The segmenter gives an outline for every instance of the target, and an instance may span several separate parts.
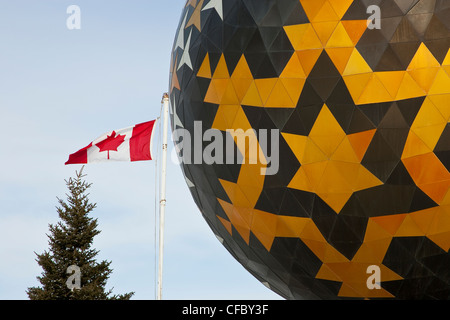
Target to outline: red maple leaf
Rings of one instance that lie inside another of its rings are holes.
[[[104,140],[96,144],[96,146],[100,148],[100,152],[108,151],[108,158],[106,159],[110,159],[109,156],[109,151],[118,151],[117,148],[123,143],[125,139],[125,135],[117,135],[116,137],[116,133],[117,132],[113,131],[110,136],[109,136]]]

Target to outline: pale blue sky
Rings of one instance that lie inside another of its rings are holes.
[[[58,222],[56,197],[64,198],[66,191],[65,181],[81,166],[63,166],[68,156],[105,132],[159,117],[161,96],[168,89],[170,54],[174,36],[185,0],[107,0],[0,0],[0,124],[3,133],[0,145],[0,299],[27,299],[27,287],[40,285],[35,278],[43,271],[35,261],[34,252],[41,253],[48,248],[47,240],[48,224]],[[155,195],[155,162],[90,164],[85,169],[86,179],[93,184],[90,199],[98,205],[92,216],[98,218],[100,232],[93,246],[100,251],[99,260],[111,260],[113,272],[107,286],[116,294],[135,291],[134,299],[155,299]],[[163,299],[280,299],[254,278],[227,252],[207,226],[191,197],[179,167],[169,161],[168,166],[164,287]],[[72,3],[81,8],[81,30],[68,30],[66,26],[67,8]]]

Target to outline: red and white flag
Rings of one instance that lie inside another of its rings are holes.
[[[101,162],[112,161],[139,161],[152,160],[152,141],[156,120],[152,120],[140,124],[106,133],[93,141],[89,145],[70,155],[68,161],[64,164],[81,164]]]

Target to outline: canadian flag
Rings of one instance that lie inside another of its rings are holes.
[[[68,160],[64,165],[73,164],[81,164],[101,162],[112,161],[139,161],[152,160],[152,142],[156,119],[129,127],[109,132],[104,134],[93,141],[89,145],[70,155]]]

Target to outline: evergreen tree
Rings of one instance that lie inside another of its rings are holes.
[[[110,267],[111,262],[106,261],[96,262],[95,258],[99,251],[92,248],[94,237],[100,233],[97,229],[97,219],[90,218],[88,215],[97,205],[89,202],[87,191],[92,185],[83,180],[83,168],[76,173],[76,177],[65,181],[69,191],[66,202],[58,198],[59,206],[57,211],[61,220],[55,225],[49,224],[49,250],[37,255],[36,260],[43,270],[41,276],[36,277],[43,287],[32,287],[27,290],[28,297],[32,300],[129,300],[134,293],[128,293],[121,295],[111,295],[113,290],[105,291],[106,283],[112,271]],[[74,271],[68,267],[79,269]],[[77,284],[76,279],[82,280]]]

